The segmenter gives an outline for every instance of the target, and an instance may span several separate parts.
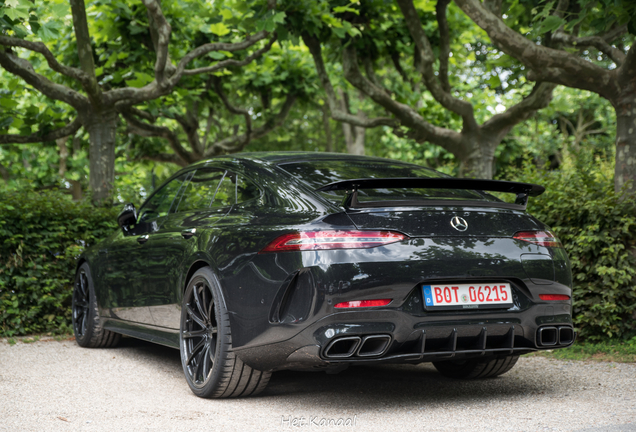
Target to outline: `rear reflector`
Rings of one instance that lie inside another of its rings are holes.
[[[313,232],[305,232],[285,234],[277,238],[260,251],[260,253],[273,252],[298,251],[310,250],[343,249],[369,248],[401,241],[409,237],[397,232],[387,231],[315,231]]]
[[[562,245],[558,239],[554,234],[549,231],[528,231],[526,232],[517,232],[513,238],[519,240],[535,244],[542,246],[562,248]]]
[[[387,306],[393,299],[380,299],[378,300],[366,300],[343,302],[339,303],[334,306],[334,308],[351,308],[370,307]]]
[[[552,301],[558,301],[569,300],[570,296],[566,295],[556,294],[540,294],[539,297],[541,300]]]

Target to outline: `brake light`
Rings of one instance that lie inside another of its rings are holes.
[[[379,299],[377,300],[364,300],[343,302],[336,304],[333,308],[351,308],[370,307],[387,306],[393,299]]]
[[[561,243],[552,232],[548,231],[527,231],[525,232],[517,232],[513,238],[519,240],[535,244],[542,246],[563,248]]]
[[[369,248],[401,241],[408,237],[398,232],[386,231],[345,231],[337,230],[335,231],[321,231],[292,233],[281,235],[266,246],[260,253],[273,252],[298,251],[310,250],[343,249]]]
[[[540,294],[539,297],[541,300],[550,301],[560,301],[569,300],[570,296],[566,295],[556,294]]]

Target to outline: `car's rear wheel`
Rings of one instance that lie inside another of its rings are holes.
[[[180,331],[180,350],[182,364],[187,381],[192,391],[198,396],[208,398],[218,398],[256,395],[264,390],[271,376],[271,372],[258,371],[243,363],[232,351],[232,339],[228,312],[223,300],[218,280],[210,268],[202,268],[193,275],[185,291],[182,305]]]
[[[104,348],[113,347],[117,345],[122,335],[103,328],[103,323],[100,318],[95,292],[90,270],[88,263],[84,262],[78,269],[75,279],[72,301],[72,320],[75,337],[78,344],[83,347],[98,348]]]
[[[443,375],[450,378],[467,379],[479,379],[496,377],[509,371],[516,363],[519,357],[518,355],[512,355],[508,356],[503,356],[492,358],[481,359],[451,360],[432,362],[436,369]]]

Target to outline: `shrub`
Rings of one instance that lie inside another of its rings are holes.
[[[636,236],[636,200],[625,192],[614,193],[613,165],[600,157],[579,155],[576,161],[566,162],[557,172],[538,169],[529,163],[526,168],[508,174],[508,178],[540,184],[546,187],[546,192],[539,197],[529,199],[528,211],[552,228],[563,244],[571,260],[574,283],[573,299],[574,303],[573,317],[582,337],[592,340],[600,340],[608,336],[628,338],[636,334],[636,260],[635,256]]]
[[[7,337],[39,332],[67,332],[70,328],[70,304],[76,259],[84,248],[111,233],[116,226],[116,209],[98,209],[85,202],[72,202],[68,196],[56,191],[39,192],[23,191],[0,191],[0,335]]]

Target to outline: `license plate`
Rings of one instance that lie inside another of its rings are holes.
[[[430,308],[445,307],[454,309],[459,308],[471,309],[472,308],[482,308],[512,306],[513,302],[510,284],[506,283],[486,283],[482,284],[456,284],[422,285],[425,307]]]

